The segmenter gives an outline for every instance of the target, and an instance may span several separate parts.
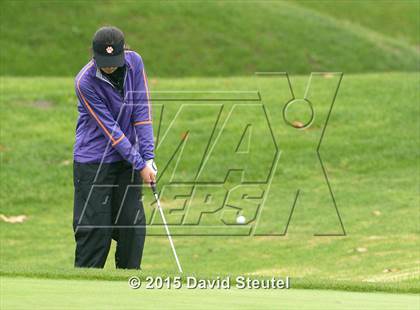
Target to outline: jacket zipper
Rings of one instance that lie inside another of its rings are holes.
[[[125,103],[125,94],[126,80],[128,72],[128,67],[126,67],[124,79],[123,86],[123,92],[122,97],[124,105]]]

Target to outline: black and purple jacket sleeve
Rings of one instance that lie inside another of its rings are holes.
[[[138,56],[139,63],[136,67],[136,75],[134,90],[135,88],[134,101],[134,105],[132,119],[139,143],[139,152],[144,160],[154,159],[154,142],[152,120],[152,113],[150,95],[148,85],[147,77],[141,57]]]
[[[76,83],[76,93],[80,102],[86,109],[99,126],[105,136],[105,137],[109,139],[112,146],[120,153],[123,158],[132,164],[135,169],[140,170],[145,166],[145,159],[143,159],[139,151],[135,148],[124,134],[120,127],[114,118],[106,105],[96,93],[89,83],[84,83],[79,80]]]

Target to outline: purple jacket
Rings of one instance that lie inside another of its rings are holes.
[[[145,165],[146,160],[154,158],[154,147],[151,108],[146,74],[141,57],[135,51],[125,51],[126,71],[124,86],[124,99],[114,87],[101,73],[93,59],[78,73],[75,79],[75,88],[78,101],[78,109],[79,115],[76,130],[76,141],[74,147],[74,161],[82,163],[108,163],[125,160],[131,163],[135,169],[141,170]]]

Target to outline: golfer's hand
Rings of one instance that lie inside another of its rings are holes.
[[[149,184],[152,182],[155,182],[155,176],[156,178],[155,172],[149,165],[145,165],[145,166],[140,172],[141,178],[142,178],[144,183]]]

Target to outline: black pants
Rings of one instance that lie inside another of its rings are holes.
[[[117,268],[132,269],[140,269],[146,231],[145,226],[145,215],[141,199],[141,183],[139,171],[133,169],[129,162],[121,161],[121,162],[102,164],[87,164],[74,162],[74,208],[73,227],[76,241],[75,262],[75,267],[86,267],[103,268],[107,258],[112,239],[116,240],[117,244],[115,256],[115,263]]]

